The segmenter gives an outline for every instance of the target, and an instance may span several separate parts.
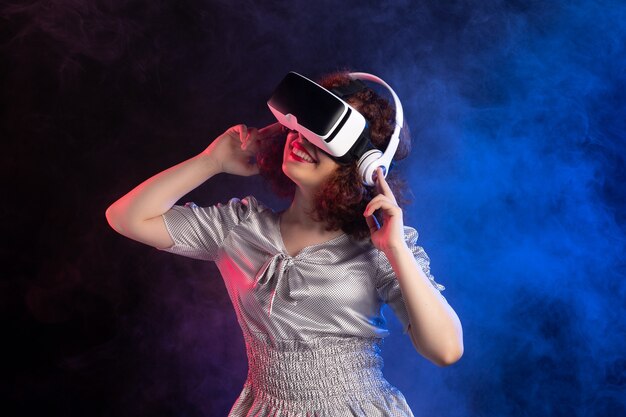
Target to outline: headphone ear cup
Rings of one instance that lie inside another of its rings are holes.
[[[375,182],[373,177],[376,171],[379,166],[378,162],[384,154],[380,150],[376,149],[372,149],[364,154],[360,159],[358,165],[358,170],[363,184],[370,186],[374,186]],[[386,173],[387,167],[383,167],[383,168]]]

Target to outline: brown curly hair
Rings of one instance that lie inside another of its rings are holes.
[[[315,220],[325,222],[328,230],[340,230],[357,239],[369,238],[370,233],[363,214],[366,206],[378,193],[377,188],[363,185],[355,163],[340,165],[327,181],[318,190],[312,215]],[[365,117],[369,125],[372,144],[379,149],[384,150],[389,142],[395,126],[395,111],[392,105],[371,89],[367,88],[345,99]],[[261,175],[268,180],[277,194],[284,197],[293,197],[295,185],[283,172],[281,168],[286,135],[279,135],[262,142],[257,158]],[[347,70],[323,76],[318,83],[328,89],[346,86],[350,81]],[[392,169],[386,178],[399,203],[405,202],[404,195],[405,184]],[[400,137],[400,142],[394,158],[394,162],[406,158],[410,152],[411,144],[406,123]],[[377,220],[381,222],[380,213],[375,213]]]

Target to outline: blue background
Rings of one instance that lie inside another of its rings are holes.
[[[60,1],[15,2],[1,6],[0,115],[2,143],[2,219],[4,271],[0,286],[0,311],[6,322],[5,352],[1,362],[4,415],[123,416],[225,416],[240,390],[246,374],[245,347],[223,284],[213,264],[172,256],[124,239],[108,228],[103,214],[108,205],[144,179],[201,151],[223,130],[238,123],[261,126],[272,121],[264,102],[275,84],[290,69],[312,76],[343,68],[374,73],[388,81],[400,95],[414,140],[412,155],[397,166],[409,181],[414,201],[405,210],[406,223],[418,228],[421,243],[431,257],[432,271],[464,325],[465,354],[459,363],[440,369],[419,356],[392,317],[393,334],[384,343],[385,376],[404,393],[416,416],[626,416],[626,186],[626,4],[616,1],[290,1]],[[276,208],[284,206],[259,179],[221,175],[182,199],[206,205],[252,194]]]

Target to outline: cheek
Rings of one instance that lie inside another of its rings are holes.
[[[320,152],[318,154],[320,161],[318,167],[322,173],[330,175],[340,167],[340,165],[328,156]]]
[[[331,177],[335,174],[339,167],[336,163],[332,162],[334,163],[322,164],[318,165],[317,174],[317,180],[321,183],[325,182]]]

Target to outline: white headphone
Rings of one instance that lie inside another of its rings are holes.
[[[386,176],[393,157],[398,147],[400,133],[403,126],[403,109],[400,101],[397,95],[391,87],[382,79],[372,74],[361,72],[349,73],[350,78],[357,80],[364,80],[373,82],[382,85],[387,88],[393,97],[395,109],[395,128],[388,144],[384,152],[377,149],[371,149],[363,154],[360,158],[357,164],[358,171],[362,181],[365,185],[374,186],[376,170],[378,167],[382,167],[384,176]]]

